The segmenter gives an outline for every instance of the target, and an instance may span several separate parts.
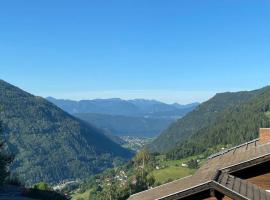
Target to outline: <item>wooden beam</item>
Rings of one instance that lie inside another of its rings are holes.
[[[241,170],[243,170],[250,167],[254,166],[270,161],[270,154],[263,156],[256,159],[251,160],[241,163],[221,169],[221,171],[223,171],[231,174]]]
[[[223,195],[235,200],[250,200],[246,197],[242,196],[242,195],[237,193],[234,191],[229,189],[218,183],[213,181],[212,184],[212,188],[216,190],[214,191],[216,191]]]
[[[200,197],[205,197],[205,198],[210,197],[210,183],[212,182],[207,182],[207,183],[194,187],[184,191],[180,191],[177,193],[172,194],[165,197],[160,198],[159,200],[180,200],[178,199],[185,200],[202,199],[204,198],[199,198]]]
[[[247,179],[258,176],[266,174],[270,172],[270,167],[269,169],[270,163],[270,161],[266,161],[268,162],[260,163],[260,164],[237,171],[236,171],[231,174],[242,179]]]

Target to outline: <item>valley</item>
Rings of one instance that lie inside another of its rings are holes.
[[[110,99],[99,99],[75,101],[70,100],[56,99],[52,97],[48,97],[47,99],[54,104],[72,115],[108,132],[113,135],[120,136],[150,137],[155,137],[160,134],[160,132],[167,128],[171,123],[181,118],[194,109],[200,104],[198,103],[193,103],[185,105],[176,104],[168,104],[153,100],[138,99],[130,100],[124,100],[116,98]]]
[[[264,88],[252,91],[228,93],[224,93],[218,94],[209,100],[203,103],[182,118],[174,122],[155,139],[144,147],[150,151],[148,155],[140,152],[148,150],[142,150],[132,159],[132,163],[124,170],[128,171],[126,180],[130,180],[131,182],[124,185],[128,192],[132,188],[136,188],[134,192],[136,192],[175,180],[193,174],[199,166],[205,162],[209,156],[221,151],[221,152],[234,146],[240,144],[258,137],[257,133],[260,127],[270,127],[269,113],[270,103],[270,87],[264,87]],[[141,179],[140,170],[141,165],[136,165],[136,156],[143,156],[148,160],[144,172],[145,173],[143,181],[138,183]],[[109,192],[103,185],[100,192],[86,190],[87,194],[92,195],[94,199],[103,199],[95,195]],[[133,193],[121,191],[119,195],[116,199],[121,199],[121,193],[129,195]],[[121,188],[117,182],[113,182],[112,187]],[[132,180],[137,180],[132,186]],[[155,151],[159,149],[163,149],[160,151]]]
[[[30,94],[2,80],[0,86],[1,93],[0,98],[1,111],[0,115],[3,129],[3,138],[6,142],[8,152],[15,154],[15,158],[11,165],[11,172],[18,174],[17,178],[27,187],[46,188],[50,190],[47,195],[54,195],[63,194],[75,200],[87,199],[103,200],[112,199],[123,200],[132,194],[184,177],[194,174],[199,167],[213,154],[257,137],[256,130],[260,127],[270,127],[269,113],[270,103],[270,88],[266,87],[252,91],[228,93],[221,93],[201,104],[192,104],[183,106],[172,104],[170,105],[155,101],[141,100],[126,101],[118,99],[100,100],[93,100],[96,106],[92,106],[92,100],[84,102],[85,112],[81,113],[81,102],[52,99],[56,102],[60,101],[61,105],[56,105],[42,98]],[[133,111],[128,113],[127,105]],[[99,113],[91,113],[93,109],[97,112],[99,107]],[[119,111],[114,110],[115,105]]]

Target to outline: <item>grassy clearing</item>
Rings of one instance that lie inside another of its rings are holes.
[[[192,159],[195,159],[199,156],[194,156],[179,160],[165,160],[165,156],[162,155],[157,157],[158,161],[159,159],[159,165],[160,169],[156,169],[152,172],[151,173],[155,178],[156,182],[157,182],[161,184],[174,180],[185,177],[191,175],[195,173],[196,169],[189,169],[191,168],[181,166],[183,162],[184,163],[188,163],[186,162]]]
[[[196,170],[187,168],[185,167],[169,166],[171,167],[163,168],[165,169],[154,170],[152,173],[155,178],[156,182],[160,183],[161,184],[174,180],[188,176],[193,174]]]
[[[83,193],[77,193],[73,194],[71,199],[74,200],[88,200],[89,198],[89,194],[91,190],[88,190]]]
[[[270,119],[270,112],[268,111],[269,112],[265,112],[266,117],[269,119]]]

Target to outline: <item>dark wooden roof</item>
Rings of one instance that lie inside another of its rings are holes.
[[[242,167],[243,168],[262,162],[266,160],[270,161],[270,143],[259,146],[258,139],[249,142],[221,152],[217,154],[210,156],[204,165],[200,168],[197,171],[194,175],[165,184],[148,190],[143,192],[132,195],[128,200],[144,200],[163,199],[171,195],[188,191],[192,192],[192,189],[204,184],[214,181],[217,177],[217,173],[221,170],[225,172],[229,172],[233,171],[238,170]]]
[[[238,178],[227,173],[221,173],[221,174],[216,182],[223,186],[224,186],[226,190],[231,190],[232,193],[240,195],[243,197],[247,198],[245,199],[260,200],[270,200],[270,193],[259,187],[245,180]]]

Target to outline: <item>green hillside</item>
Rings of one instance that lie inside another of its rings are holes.
[[[236,105],[247,102],[249,100],[257,94],[260,91],[258,90],[250,92],[239,92],[233,93],[227,92],[218,94],[209,100],[205,102],[200,105],[195,109],[184,117],[169,126],[166,130],[162,132],[160,136],[151,143],[148,147],[150,151],[155,152],[166,152],[176,147],[179,142],[183,141],[189,137],[196,134],[199,131],[210,126],[214,125],[219,117],[223,115],[223,113],[228,107]]]
[[[229,107],[219,114],[216,118],[216,122],[199,130],[194,134],[190,136],[187,140],[180,141],[175,149],[169,152],[167,155],[169,158],[176,159],[204,152],[218,145],[227,145],[234,146],[244,142],[246,142],[258,137],[258,132],[259,128],[264,127],[270,127],[269,110],[270,112],[270,87],[267,87],[260,90],[250,93],[257,94],[251,98],[247,101],[243,103],[234,105]]]
[[[133,155],[130,152],[106,137],[101,131],[78,119],[68,114],[43,98],[34,96],[1,80],[0,81],[0,119],[3,123],[4,138],[7,142],[9,150],[16,155],[15,161],[13,163],[12,170],[17,172],[22,180],[29,185],[41,181],[45,181],[51,183],[55,183],[64,179],[72,179],[86,177],[112,166],[120,160],[126,159]]]

